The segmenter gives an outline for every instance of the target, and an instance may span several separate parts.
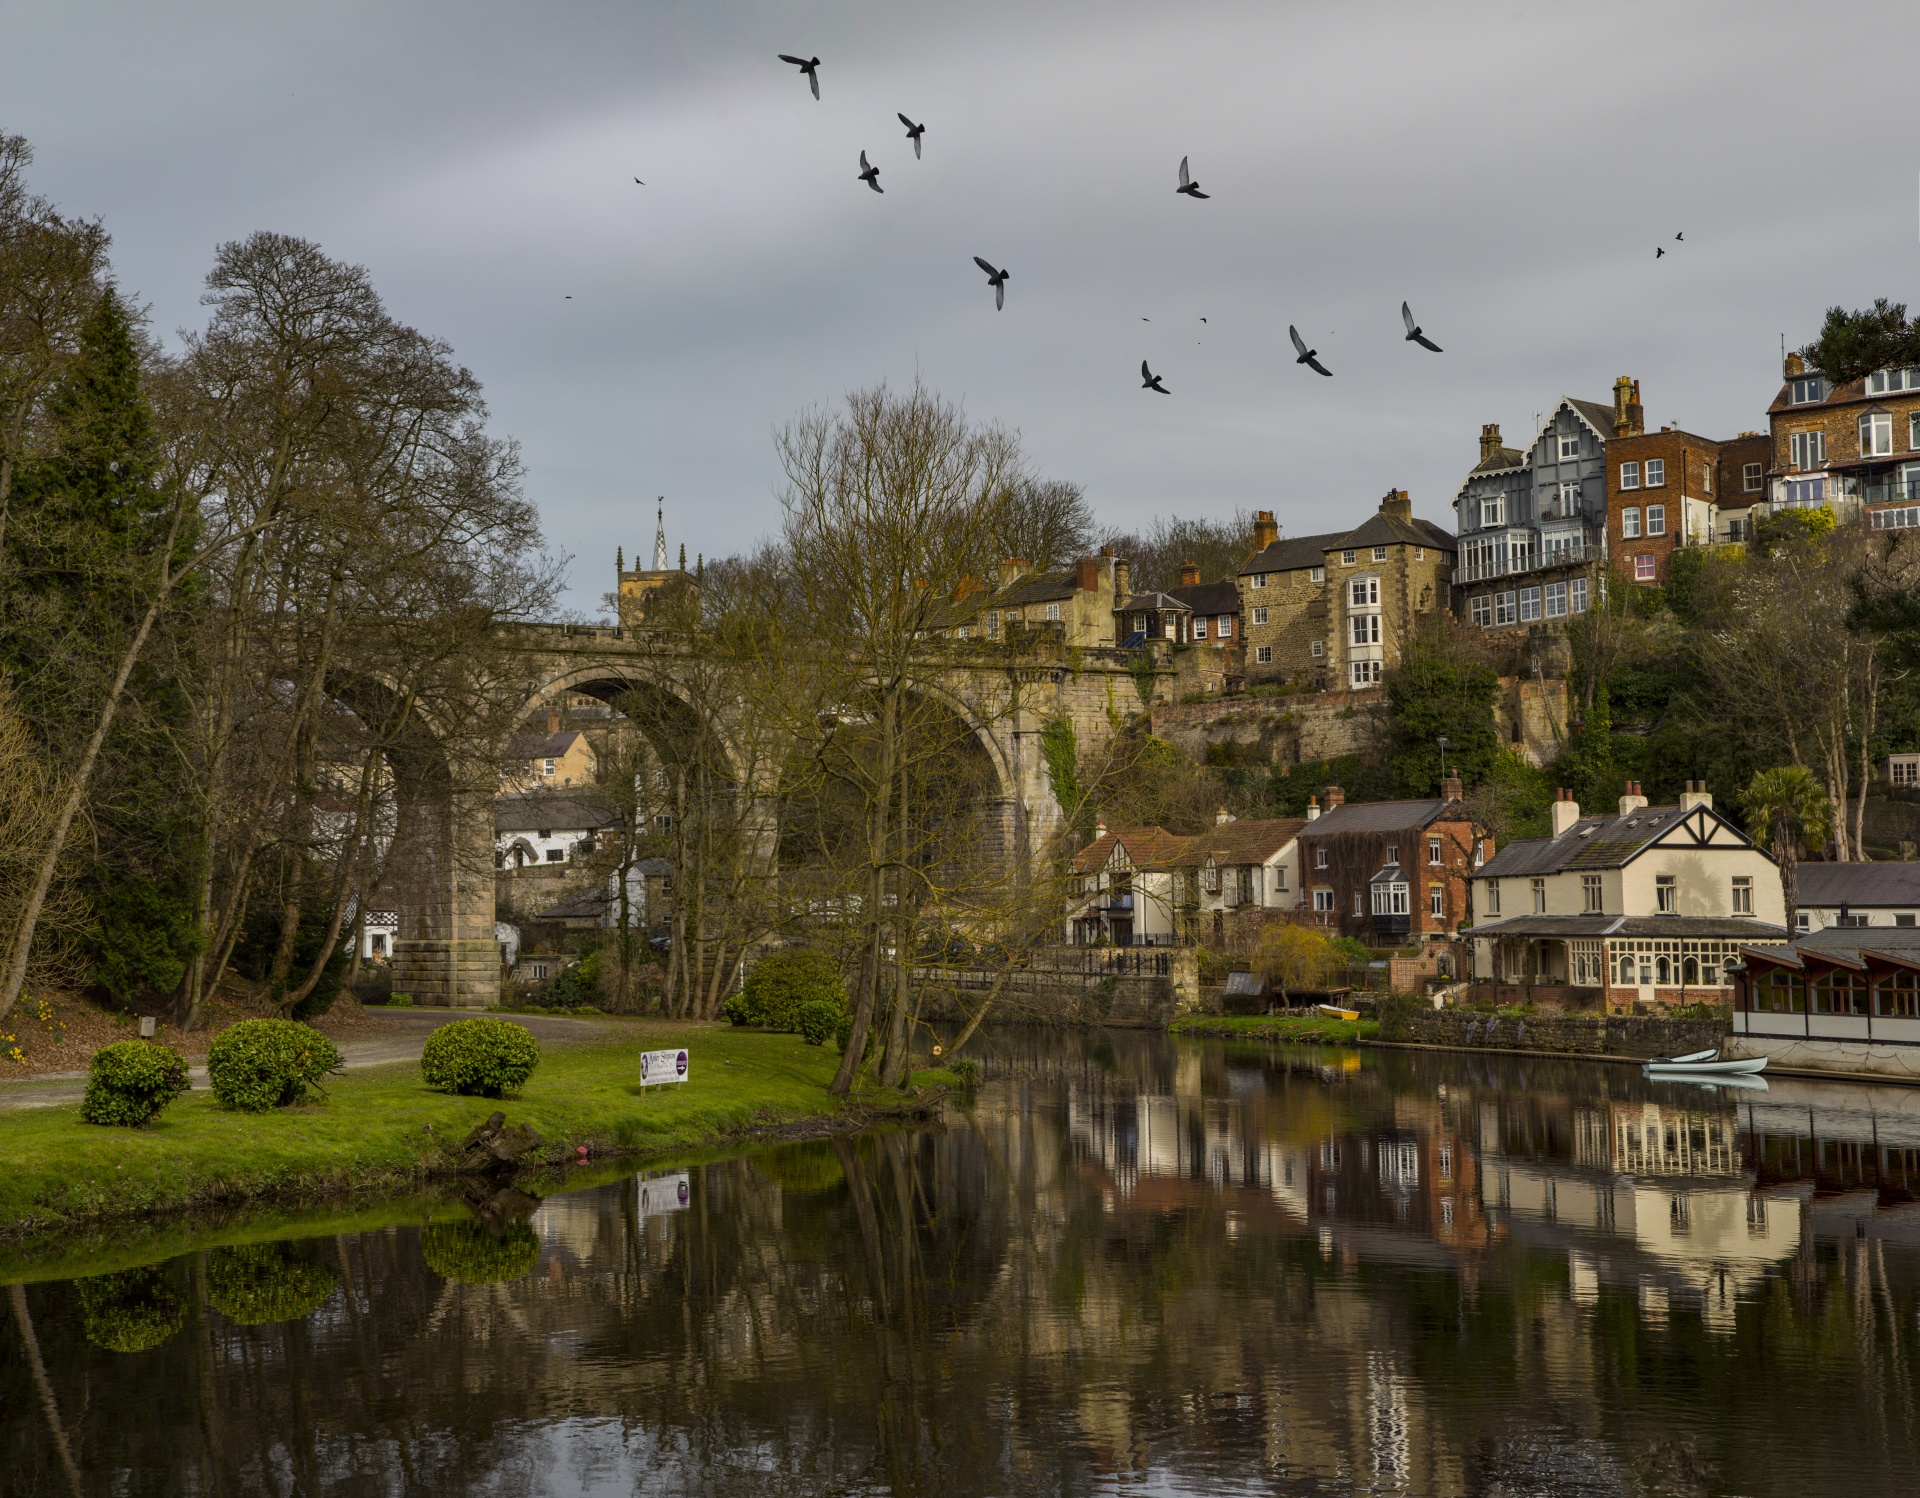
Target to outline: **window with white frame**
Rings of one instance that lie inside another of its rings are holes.
[[[1914,787],[1920,785],[1920,754],[1897,754],[1889,756],[1888,769],[1890,783],[1896,786]]]
[[[1255,658],[1257,664],[1272,664],[1272,647],[1268,645],[1255,646]]]
[[[1414,553],[1414,561],[1419,562],[1424,561],[1424,547],[1416,547]]]
[[[1744,464],[1742,470],[1742,486],[1743,492],[1753,493],[1762,490],[1764,464],[1755,462]]]
[[[1547,901],[1546,880],[1542,877],[1533,877],[1530,882],[1531,906],[1533,914],[1545,914]]]
[[[970,626],[962,625],[957,630],[957,638],[964,640],[970,639],[972,631]]]
[[[555,775],[557,771],[557,761],[553,758],[545,758],[543,761],[543,768],[542,772],[544,776],[551,777]]]
[[[1409,886],[1403,882],[1395,881],[1375,884],[1372,889],[1372,913],[1377,916],[1403,916],[1409,914],[1410,895]]]
[[[1469,605],[1472,622],[1477,626],[1486,627],[1492,624],[1492,600],[1489,594],[1476,594],[1470,600]]]
[[[1641,465],[1638,461],[1620,463],[1619,471],[1619,489],[1624,490],[1637,490],[1640,486]]]
[[[1444,886],[1437,884],[1429,885],[1429,913],[1432,918],[1438,920],[1444,919],[1445,911]]]
[[[1789,453],[1793,468],[1800,471],[1812,470],[1825,464],[1825,430],[1795,431],[1789,435]]]
[[[1315,848],[1314,868],[1319,869],[1325,869],[1329,867],[1329,850],[1324,847]]]
[[[1509,591],[1494,595],[1494,622],[1496,626],[1508,625],[1517,621],[1517,593]]]
[[[1656,912],[1660,914],[1677,914],[1677,888],[1675,875],[1657,875],[1655,880]]]
[[[1133,616],[1133,628],[1134,632],[1143,634],[1147,632],[1150,622],[1149,615],[1142,613]]]
[[[1196,640],[1204,640],[1208,638],[1208,621],[1206,616],[1195,616],[1192,628],[1192,638]]]
[[[1910,450],[1920,451],[1920,409],[1909,414],[1908,446]]]
[[[1326,574],[1325,565],[1315,565],[1309,569],[1309,577],[1311,583],[1324,583]]]
[[[1310,642],[1309,652],[1311,657],[1317,659],[1322,657],[1324,652],[1324,643],[1317,639]]]
[[[1576,435],[1561,435],[1558,439],[1558,457],[1560,461],[1566,461],[1578,459],[1580,455],[1580,437]]]
[[[1584,613],[1587,609],[1588,593],[1588,580],[1584,577],[1576,577],[1570,581],[1570,597],[1571,613],[1576,614]]]
[[[1430,838],[1427,845],[1429,865],[1440,865],[1443,860],[1443,853],[1442,840],[1438,838]]]
[[[1789,505],[1806,505],[1825,500],[1825,476],[1802,480],[1788,479],[1784,485],[1784,500]]]
[[[1215,637],[1224,640],[1232,637],[1232,615],[1223,614],[1216,617],[1216,626]]]
[[[1252,612],[1252,624],[1263,626],[1268,623],[1268,606],[1255,606]]]
[[[1701,475],[1703,492],[1710,495],[1712,493],[1713,475],[1712,464],[1703,462],[1703,466]]]
[[[1377,613],[1361,613],[1350,616],[1351,643],[1355,646],[1362,647],[1379,644],[1381,637],[1380,630],[1381,616]]]
[[[1482,528],[1499,526],[1505,524],[1505,505],[1504,496],[1496,495],[1482,498],[1479,503],[1479,523]]]
[[[1390,865],[1399,865],[1399,848],[1397,844],[1387,844],[1385,850],[1385,862]]]
[[[989,610],[987,616],[987,632],[989,636],[997,636],[1000,629],[1000,612],[996,610]],[[1138,626],[1144,630],[1144,616],[1140,616],[1143,622]]]
[[[1267,587],[1268,573],[1254,573],[1249,576],[1249,586],[1254,589],[1263,589]]]
[[[1859,451],[1862,456],[1883,456],[1892,454],[1892,413],[1884,411],[1862,413],[1858,420]]]
[[[1920,368],[1905,368],[1879,371],[1867,376],[1865,389],[1868,396],[1905,391],[1920,390]]]
[[[1377,660],[1362,660],[1350,662],[1350,676],[1351,686],[1356,689],[1377,685],[1381,681],[1382,663]]]
[[[1057,603],[1050,603],[1045,606],[1045,616],[1047,621],[1052,622],[1060,621],[1061,615],[1061,606]]]
[[[1319,887],[1313,890],[1313,908],[1316,912],[1331,913],[1335,908],[1335,893],[1331,888]]]
[[[1733,914],[1749,916],[1753,915],[1753,895],[1752,880],[1750,876],[1734,876],[1731,881],[1731,909]]]
[[[1544,591],[1544,610],[1546,618],[1558,618],[1565,617],[1568,611],[1568,584],[1563,581],[1546,584]]]
[[[1384,546],[1376,546],[1372,548],[1372,560],[1377,563],[1384,562],[1387,560],[1387,548]]]
[[[1598,914],[1604,912],[1604,904],[1602,876],[1598,874],[1584,874],[1582,878],[1582,905],[1583,913]]]
[[[1870,528],[1878,530],[1894,530],[1920,527],[1920,506],[1909,506],[1891,509],[1881,509],[1870,512]]]
[[[1662,536],[1666,533],[1665,520],[1665,505],[1647,505],[1646,510],[1646,536],[1651,537]]]
[[[1819,402],[1824,396],[1823,381],[1817,376],[1792,379],[1789,385],[1789,401],[1793,406]]]
[[[1379,605],[1379,580],[1376,576],[1351,579],[1349,586],[1350,605],[1354,608],[1364,608]]]
[[[1363,903],[1364,899],[1363,893],[1356,889],[1353,894],[1352,909],[1353,915],[1357,917],[1364,915]]]
[[[1356,560],[1356,550],[1344,550],[1341,557],[1342,565],[1350,566],[1355,564]]]
[[[1640,535],[1640,510],[1638,506],[1629,506],[1621,510],[1621,534],[1624,539],[1637,539]]]
[[[1520,589],[1519,598],[1519,616],[1521,622],[1535,622],[1541,618],[1542,602],[1542,589],[1537,586]]]
[[[1651,555],[1638,555],[1633,558],[1634,568],[1634,579],[1636,583],[1648,583],[1657,581],[1657,567],[1656,558]]]
[[[1648,459],[1645,464],[1644,474],[1645,478],[1645,487],[1650,488],[1663,487],[1665,480],[1665,464],[1663,459]]]

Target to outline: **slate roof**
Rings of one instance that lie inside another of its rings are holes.
[[[1220,824],[1208,832],[1187,840],[1188,845],[1175,861],[1177,867],[1202,867],[1210,854],[1217,865],[1230,866],[1262,864],[1283,851],[1309,823],[1299,818],[1253,819]]]
[[[1472,926],[1468,934],[1475,938],[1500,936],[1578,938],[1622,937],[1751,939],[1759,943],[1786,936],[1786,928],[1742,917],[1634,916],[1598,914],[1566,915],[1540,914],[1518,916]]]
[[[1278,539],[1239,566],[1239,575],[1293,571],[1324,565],[1327,552],[1338,550],[1396,544],[1409,544],[1454,553],[1457,548],[1457,537],[1437,525],[1418,517],[1408,520],[1378,510],[1353,530]]]
[[[1297,537],[1281,537],[1257,553],[1239,568],[1240,575],[1298,570],[1324,565],[1326,551],[1344,543],[1345,532],[1337,532]]]
[[[1139,610],[1170,612],[1191,611],[1190,606],[1178,597],[1158,591],[1130,595],[1117,611],[1124,612]]]
[[[1574,869],[1598,869],[1624,866],[1694,810],[1704,810],[1730,830],[1733,825],[1710,807],[1687,810],[1672,806],[1641,808],[1625,814],[1581,818],[1557,838],[1530,839],[1509,843],[1472,875],[1476,878],[1499,878],[1556,873]]]
[[[1129,860],[1137,870],[1169,869],[1185,850],[1190,839],[1153,827],[1109,830],[1074,856],[1072,867],[1076,873],[1093,873],[1104,869],[1116,843],[1124,846]]]
[[[508,759],[525,759],[560,758],[585,734],[577,730],[563,730],[555,734],[533,733],[517,734],[508,740],[504,757]]]
[[[1354,832],[1382,832],[1426,828],[1450,807],[1456,808],[1456,815],[1467,816],[1465,805],[1457,800],[1436,799],[1346,803],[1322,812],[1321,817],[1306,824],[1300,835],[1305,838]]]
[[[1857,964],[1864,954],[1888,956],[1897,962],[1920,965],[1920,927],[1842,927],[1834,926],[1800,936],[1791,943],[1756,942],[1749,949],[1752,955],[1789,966],[1803,966],[1799,953],[1804,951],[1817,957],[1826,956]]]
[[[1457,538],[1433,523],[1418,518],[1406,519],[1384,512],[1377,512],[1335,545],[1354,549],[1399,543],[1428,547],[1451,553],[1457,549]]]
[[[611,800],[599,791],[590,788],[585,790],[543,791],[504,795],[495,798],[494,811],[495,831],[499,834],[545,830],[584,831],[617,825],[619,816]]]
[[[559,920],[598,919],[607,913],[612,903],[612,897],[605,890],[592,890],[560,902],[535,914],[534,920]]]
[[[1800,863],[1797,868],[1798,902],[1803,907],[1836,907],[1842,904],[1855,908],[1920,907],[1920,862]]]
[[[1238,614],[1241,606],[1238,586],[1232,579],[1213,582],[1181,586],[1168,590],[1172,597],[1181,601],[1196,613],[1205,615]]]
[[[1587,401],[1563,396],[1563,404],[1572,408],[1592,426],[1604,441],[1613,437],[1614,412],[1610,403]]]
[[[1470,470],[1470,476],[1515,470],[1525,465],[1528,455],[1521,450],[1501,446],[1491,455],[1483,459]]]

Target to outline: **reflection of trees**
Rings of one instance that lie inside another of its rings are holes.
[[[209,1255],[206,1272],[209,1304],[233,1321],[246,1326],[298,1320],[310,1313],[331,1295],[338,1284],[332,1272],[298,1245],[278,1243],[220,1247]]]
[[[179,1330],[185,1315],[185,1304],[159,1266],[148,1267],[93,1277],[78,1282],[86,1338],[97,1346],[116,1352],[140,1352],[161,1344]]]
[[[298,1323],[239,1327],[194,1297],[185,1331],[134,1361],[89,1347],[80,1294],[63,1285],[31,1288],[49,1379],[85,1473],[145,1473],[129,1493],[266,1489],[332,1489],[355,1478],[423,1492],[565,1489],[548,1464],[647,1473],[637,1486],[687,1492],[1081,1493],[1109,1476],[1185,1492],[1256,1483],[1277,1492],[1630,1492],[1663,1480],[1670,1491],[1899,1490],[1914,1474],[1916,1260],[1891,1245],[1800,1236],[1801,1249],[1716,1326],[1676,1294],[1656,1316],[1631,1278],[1607,1275],[1576,1299],[1566,1247],[1516,1240],[1495,1211],[1476,1235],[1448,1237],[1424,1212],[1449,1138],[1451,1180],[1468,1193],[1480,1128],[1498,1129],[1504,1158],[1591,1175],[1576,1114],[1633,1107],[1633,1072],[1528,1065],[1528,1081],[1419,1056],[1345,1073],[1311,1053],[1234,1052],[1116,1034],[1105,1054],[1033,1031],[995,1039],[995,1066],[1030,1066],[1040,1079],[1007,1078],[944,1128],[802,1144],[697,1169],[688,1209],[643,1217],[632,1184],[547,1201],[536,1220],[540,1262],[523,1278],[479,1287],[442,1282],[412,1229],[370,1233],[323,1246],[343,1292]],[[0,1469],[24,1493],[65,1492],[32,1381],[17,1354],[0,1364]],[[1130,1194],[1082,1120],[1170,1105],[1180,1141],[1168,1173],[1139,1161]],[[1292,1194],[1253,1167],[1291,1155],[1318,1171],[1328,1170]]]

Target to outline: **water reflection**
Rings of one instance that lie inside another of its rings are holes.
[[[24,1287],[0,1362],[0,1487],[9,1492],[372,1494],[524,1493],[1372,1493],[1391,1494],[1909,1492],[1920,1482],[1912,1376],[1920,1341],[1920,1093],[1779,1081],[1764,1095],[1648,1081],[1628,1068],[1418,1055],[1248,1052],[1129,1034],[1095,1040],[1011,1031],[996,1037],[980,1103],[942,1128],[785,1145],[736,1160],[409,1227],[301,1243],[228,1248],[89,1280]]]

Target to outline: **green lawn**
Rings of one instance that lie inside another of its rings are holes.
[[[329,1080],[327,1102],[264,1114],[225,1113],[202,1087],[181,1098],[154,1124],[135,1130],[81,1124],[77,1104],[0,1115],[0,1239],[80,1229],[147,1214],[251,1204],[341,1201],[351,1193],[392,1192],[424,1183],[444,1144],[455,1143],[496,1108],[534,1127],[548,1145],[651,1154],[697,1147],[764,1124],[844,1112],[848,1107],[824,1091],[840,1058],[834,1048],[808,1046],[797,1037],[717,1027],[607,1021],[608,1038],[548,1048],[521,1098],[499,1101],[449,1096],[424,1087],[416,1062],[353,1072]],[[681,1046],[690,1050],[689,1081],[642,1091],[637,1084],[638,1052]],[[863,1095],[855,1104],[899,1103],[892,1093]],[[917,1082],[946,1080],[945,1073],[926,1073]]]
[[[1215,1016],[1189,1015],[1175,1019],[1169,1027],[1172,1032],[1186,1036],[1322,1044],[1348,1044],[1371,1038],[1378,1033],[1379,1022],[1370,1018],[1349,1021],[1321,1015],[1302,1016]]]

